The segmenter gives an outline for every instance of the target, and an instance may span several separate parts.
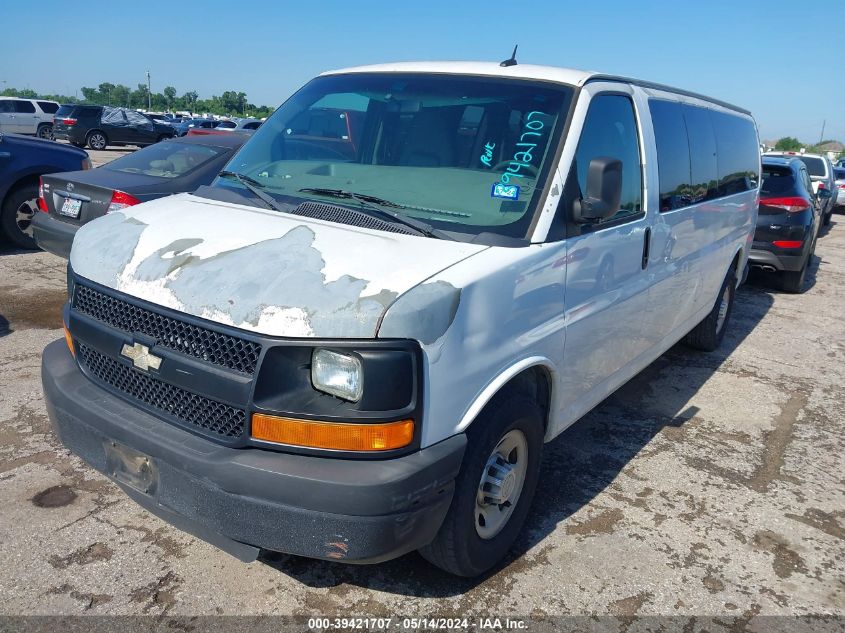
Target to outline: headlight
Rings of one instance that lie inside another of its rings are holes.
[[[311,368],[311,380],[315,389],[336,396],[345,400],[356,402],[361,399],[363,392],[363,377],[362,364],[359,358],[350,355],[337,353],[324,349],[316,349],[313,354]]]

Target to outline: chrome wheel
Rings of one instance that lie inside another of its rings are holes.
[[[730,285],[726,285],[721,297],[718,310],[716,326],[716,332],[719,333],[722,329],[726,320],[730,303],[730,297],[731,289]]]
[[[89,136],[88,143],[91,149],[100,150],[105,149],[107,143],[105,137],[100,133],[94,133]]]
[[[31,199],[20,204],[16,211],[15,220],[17,226],[22,233],[30,238],[33,236],[32,221],[34,214],[38,211],[37,206],[37,199]]]
[[[499,442],[486,462],[477,490],[475,508],[475,525],[478,536],[486,540],[494,538],[506,525],[518,502],[525,482],[528,463],[528,445],[526,437],[520,430],[514,429],[505,434]]]

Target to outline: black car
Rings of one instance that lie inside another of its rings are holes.
[[[32,236],[32,219],[37,211],[37,202],[39,198],[39,177],[45,173],[91,169],[91,162],[86,151],[40,139],[0,133],[0,234],[4,234],[15,245],[25,248],[35,248],[36,244]]]
[[[134,110],[108,106],[86,105],[61,105],[54,117],[53,138],[67,140],[78,148],[87,145],[90,149],[103,150],[109,145],[127,145],[146,146],[176,135],[174,128],[168,124],[156,122],[147,116]]]
[[[91,171],[77,171],[46,176],[42,180],[43,200],[39,200],[39,208],[47,212],[37,214],[33,222],[34,236],[38,246],[66,259],[69,255],[74,235],[80,226],[109,212],[172,194],[193,191],[202,185],[210,184],[235,152],[249,138],[244,135],[219,135],[190,137],[166,140],[152,146],[124,156]]]
[[[814,251],[822,214],[822,199],[814,195],[811,179],[806,166],[799,158],[764,157],[762,159],[762,181],[756,231],[748,260],[752,267],[779,273],[783,289],[788,292],[798,293],[802,292],[809,261]]]

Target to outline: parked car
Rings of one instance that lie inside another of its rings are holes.
[[[813,193],[813,187],[806,163],[797,157],[785,156],[766,156],[762,160],[762,180],[757,222],[752,249],[749,254],[749,261],[752,266],[780,275],[782,286],[787,292],[798,293],[803,291],[808,267],[815,248],[818,232],[823,220],[827,200],[821,190],[818,195]]]
[[[835,209],[842,210],[845,206],[845,168],[836,168],[834,169],[836,192],[835,205]]]
[[[246,130],[251,131],[258,129],[262,123],[260,120],[248,118],[242,118],[240,119],[226,120],[220,121],[214,130],[223,132],[230,131],[242,131]]]
[[[0,97],[0,133],[34,135],[46,139],[52,138],[53,116],[59,108],[58,102],[36,99],[27,99],[11,97]]]
[[[190,130],[199,128],[206,129],[213,129],[219,122],[212,119],[193,118],[189,119],[184,119],[173,126],[178,136],[185,136]]]
[[[757,211],[760,170],[759,137],[749,112],[703,96],[645,82],[565,69],[510,64],[443,62],[366,67],[324,74],[308,83],[257,129],[210,187],[114,212],[79,229],[70,254],[66,339],[46,346],[42,368],[46,408],[64,446],[115,481],[139,504],[245,560],[255,559],[261,548],[334,561],[377,563],[417,549],[433,564],[458,575],[477,576],[501,561],[522,528],[539,481],[542,447],[681,339],[702,350],[718,348],[730,323],[735,290],[743,278]],[[341,151],[334,127],[307,129],[309,139],[291,138],[291,124],[326,102],[361,115],[358,140]]]
[[[32,236],[31,220],[37,211],[37,201],[39,197],[39,177],[49,173],[73,170],[91,170],[91,161],[85,151],[41,139],[30,138],[19,135],[0,133],[0,232],[15,245],[24,248],[37,248]]]
[[[157,122],[134,110],[108,106],[86,105],[62,105],[56,113],[54,120],[53,134],[55,138],[67,140],[75,146],[101,150],[110,145],[134,145],[142,147],[175,136],[174,128],[170,125]]]
[[[182,192],[191,192],[201,186],[210,184],[246,138],[240,135],[229,135],[221,138],[187,137],[183,139],[169,139],[124,156],[93,170],[53,174],[42,178],[41,196],[38,207],[45,213],[38,213],[33,221],[33,235],[39,247],[64,258],[68,258],[75,233],[84,224],[107,213],[147,201]]]
[[[820,202],[822,209],[823,225],[829,225],[835,203],[835,180],[832,163],[826,155],[810,154],[801,154],[793,152],[768,152],[763,156],[789,156],[798,158],[804,162],[808,169],[813,186],[813,191],[817,194],[825,189],[828,193],[820,195]]]

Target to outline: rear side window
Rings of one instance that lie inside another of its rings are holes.
[[[651,100],[649,105],[654,129],[658,160],[660,211],[665,212],[691,204],[690,169],[690,150],[684,118],[681,105],[674,102],[658,100]]]
[[[622,193],[620,211],[611,219],[616,219],[640,213],[642,209],[642,178],[639,139],[632,101],[627,97],[620,95],[600,95],[592,99],[585,121],[575,158],[575,165],[581,196],[585,195],[587,176],[591,160],[600,157],[611,157],[620,160],[623,166],[622,181]]]
[[[760,158],[759,151],[759,144],[753,123],[748,119],[712,110],[710,114],[715,132],[718,151],[717,161],[718,171],[718,195],[727,196],[755,189],[758,183]]]
[[[33,103],[29,101],[13,101],[14,109],[15,113],[27,113],[25,114],[35,113],[36,111],[35,107]]]
[[[223,151],[221,148],[173,141],[163,141],[142,150],[124,156],[111,162],[103,167],[109,170],[130,173],[135,173],[166,178],[176,178],[192,171],[217,156]]]
[[[38,105],[43,112],[50,114],[55,114],[59,108],[58,104],[52,102],[42,101],[37,101]]]
[[[800,156],[798,157],[806,166],[811,176],[820,177],[826,177],[827,172],[825,162],[823,159],[815,157],[804,157]]]
[[[845,179],[845,169],[837,168],[835,168],[834,171],[836,180],[841,180]]]
[[[66,117],[70,116],[73,111],[74,106],[70,105],[61,105],[58,109],[55,114],[56,117]]]
[[[761,196],[766,197],[781,196],[785,196],[794,194],[796,186],[795,176],[791,169],[787,167],[780,167],[763,165],[762,173]]]
[[[10,113],[14,112],[14,108],[13,104],[11,100],[4,100],[0,99],[0,113]]]

